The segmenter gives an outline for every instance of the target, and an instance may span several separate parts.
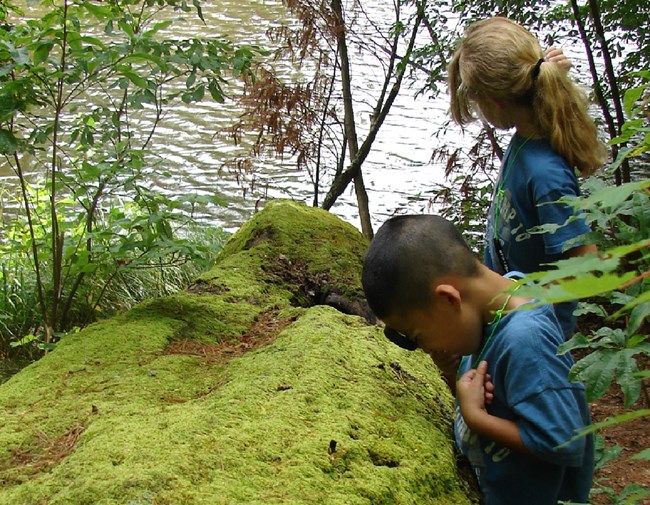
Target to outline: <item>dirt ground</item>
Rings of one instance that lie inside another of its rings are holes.
[[[603,487],[608,487],[614,490],[617,494],[628,485],[637,484],[650,491],[650,461],[629,459],[634,455],[650,446],[650,417],[644,417],[629,422],[615,425],[602,429],[599,433],[605,438],[605,447],[611,447],[617,445],[623,449],[618,459],[607,464],[596,473],[594,490]],[[650,408],[642,397],[632,409],[624,409],[623,396],[618,387],[613,386],[604,396],[590,405],[594,422],[602,422],[615,415],[634,410]],[[596,505],[610,505],[619,503],[604,493],[594,493],[591,504]],[[650,497],[638,502],[644,505],[650,505]]]
[[[640,485],[650,493],[650,461],[630,459],[644,449],[650,448],[650,415],[627,422],[616,424],[602,429],[598,432],[604,439],[605,449],[617,446],[622,449],[619,457],[607,463],[596,471],[592,493],[591,505],[624,505],[630,503],[645,505],[650,505],[650,497],[636,501],[618,501],[617,497],[624,488],[631,485]],[[650,394],[650,383],[645,383],[645,392],[631,408],[625,409],[623,395],[617,384],[613,384],[603,396],[589,405],[593,423],[603,422],[617,415],[642,409],[650,409],[650,403],[647,399]],[[587,334],[601,326],[602,320],[588,316],[578,317],[578,331]],[[650,359],[646,356],[638,356],[637,366],[642,370],[650,369]],[[577,350],[572,353],[576,362],[587,354],[585,350]],[[615,493],[616,497],[611,496]]]

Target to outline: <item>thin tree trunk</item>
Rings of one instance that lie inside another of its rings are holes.
[[[620,135],[622,126],[625,122],[625,117],[623,112],[622,101],[618,85],[617,77],[613,66],[611,54],[605,35],[601,20],[600,9],[597,0],[589,0],[589,5],[598,41],[602,52],[602,56],[605,66],[607,79],[609,83],[617,121],[617,135]],[[622,179],[623,183],[630,182],[630,170],[628,161],[626,157],[621,165]],[[626,143],[622,143],[618,147],[619,150],[626,147]]]
[[[350,68],[346,41],[345,36],[345,25],[343,17],[342,6],[340,0],[332,0],[332,8],[337,19],[337,41],[340,58],[341,74],[343,92],[344,110],[344,127],[348,142],[350,159],[354,159],[357,155],[359,150],[358,143],[352,98]],[[367,239],[371,239],[373,234],[368,203],[368,197],[360,168],[354,175],[354,181],[362,233]]]
[[[600,82],[595,62],[594,54],[589,42],[584,22],[581,16],[577,0],[571,0],[571,4],[577,26],[585,49],[594,86],[594,90],[599,103],[609,132],[610,138],[615,138],[618,134],[618,129],[610,111],[609,106]],[[616,185],[620,185],[622,181],[621,170],[617,169],[614,174]],[[612,145],[612,152],[613,160],[617,159],[619,148],[617,145]]]
[[[376,108],[379,112],[372,123],[369,133],[357,152],[356,156],[350,156],[351,162],[347,169],[343,171],[339,177],[335,178],[328,193],[323,201],[322,208],[329,210],[336,201],[339,196],[343,193],[349,184],[355,177],[368,155],[379,130],[399,93],[401,85],[407,66],[408,65],[401,65],[395,82],[392,87],[384,104],[378,103]],[[419,4],[418,9],[418,13],[408,47],[403,58],[407,62],[413,50],[418,30],[424,16],[424,11]],[[396,54],[392,54],[392,58],[397,58]]]
[[[60,231],[57,211],[58,157],[58,142],[59,124],[63,106],[63,94],[66,64],[68,7],[68,1],[64,0],[63,31],[61,54],[61,74],[58,79],[56,102],[53,131],[51,171],[51,191],[50,198],[52,229],[52,252],[53,296],[51,312],[51,324],[56,327],[58,323],[58,311],[62,296],[62,269],[64,237]],[[46,332],[46,343],[49,343],[50,335]]]

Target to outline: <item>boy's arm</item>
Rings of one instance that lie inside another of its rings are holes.
[[[486,438],[518,452],[529,455],[531,454],[523,443],[520,435],[518,426],[515,422],[490,415],[485,408],[485,399],[486,395],[485,384],[489,381],[487,377],[487,361],[481,361],[476,369],[467,372],[456,382],[456,394],[465,424],[474,432]]]

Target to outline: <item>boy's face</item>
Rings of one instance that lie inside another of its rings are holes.
[[[470,355],[478,350],[483,335],[483,326],[480,314],[468,310],[461,304],[456,304],[443,297],[432,302],[428,308],[412,310],[405,314],[397,314],[384,318],[384,323],[389,327],[401,333],[409,339],[416,342],[417,347],[428,353],[442,351],[455,355]]]

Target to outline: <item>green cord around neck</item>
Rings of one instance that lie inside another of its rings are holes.
[[[504,186],[507,178],[511,170],[512,165],[514,164],[520,152],[532,137],[532,136],[524,138],[523,142],[520,144],[512,157],[512,161],[508,156],[507,165],[503,166],[501,177],[497,182],[497,189],[495,193],[494,216],[493,234],[495,239],[498,239],[498,223],[500,218],[499,211],[504,192]]]
[[[495,313],[494,317],[490,323],[487,324],[492,326],[491,331],[480,350],[477,357],[472,365],[472,369],[476,369],[482,358],[496,331],[505,311],[507,306],[511,299],[514,294],[521,285],[522,284],[515,286],[513,290],[508,294],[504,303]]]

